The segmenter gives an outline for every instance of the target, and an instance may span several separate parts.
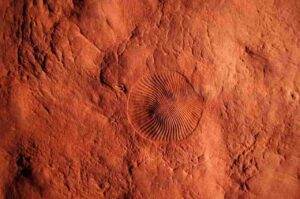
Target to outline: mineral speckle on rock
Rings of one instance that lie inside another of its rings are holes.
[[[0,0],[0,194],[0,198],[188,198],[206,199],[215,198],[233,199],[248,198],[296,199],[300,198],[300,41],[300,0],[211,1],[197,0],[101,0],[68,0],[64,1],[44,0]],[[185,77],[192,86],[195,93],[201,94],[201,120],[189,137],[172,142],[156,142],[141,135],[131,124],[127,114],[127,104],[135,85],[140,78],[148,74],[155,74],[160,71],[175,71]]]

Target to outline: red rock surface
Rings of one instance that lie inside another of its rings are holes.
[[[0,198],[172,198],[222,199],[249,198],[300,199],[300,112],[299,108],[300,76],[299,66],[300,62],[300,1],[296,0],[239,0],[220,1],[188,0],[130,0],[126,1],[118,0],[68,0],[64,1],[44,0],[0,0],[0,149]],[[203,113],[197,129],[192,135],[182,141],[162,143],[143,138],[128,122],[126,109],[129,90],[142,75],[163,70],[176,71],[185,76],[193,85],[196,92],[203,96]]]

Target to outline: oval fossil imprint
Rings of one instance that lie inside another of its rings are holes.
[[[129,120],[135,130],[150,139],[164,141],[180,140],[189,136],[196,128],[202,113],[201,99],[194,90],[192,86],[184,76],[176,72],[162,72],[160,73],[156,73],[142,77],[131,89],[128,101],[128,114]]]

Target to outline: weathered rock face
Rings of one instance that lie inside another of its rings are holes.
[[[64,1],[44,0],[1,0],[0,5],[0,97],[0,198],[227,198],[279,198],[300,199],[300,109],[299,105],[300,85],[300,2],[296,0],[237,1],[167,0],[132,0],[124,1],[68,0]],[[203,98],[201,119],[195,131],[186,139],[169,142],[160,142],[145,138],[134,130],[127,117],[127,102],[131,88],[141,76],[161,71],[175,71],[188,79],[196,93]]]

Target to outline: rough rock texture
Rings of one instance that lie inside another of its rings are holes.
[[[299,105],[300,89],[300,1],[296,0],[220,0],[143,0],[68,0],[64,1],[44,0],[0,0],[0,149],[0,198],[172,198],[222,199],[249,198],[300,199],[300,109]],[[146,74],[164,70],[177,71],[186,77],[194,86],[195,91],[203,97],[203,113],[196,131],[186,139],[176,142],[162,143],[143,138],[129,125],[126,109],[129,91],[138,78]]]

